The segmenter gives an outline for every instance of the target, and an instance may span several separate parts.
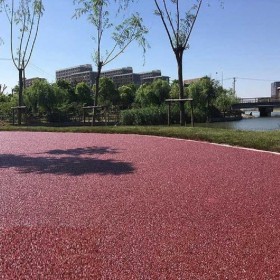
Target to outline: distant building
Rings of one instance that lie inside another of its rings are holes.
[[[123,75],[128,74],[132,74],[133,72],[133,68],[131,67],[122,67],[124,68],[115,69],[104,71],[101,73],[101,77],[104,77],[111,78],[115,76]]]
[[[101,73],[101,77],[105,77],[110,79],[114,82],[117,87],[119,87],[123,85],[132,84],[130,83],[139,84],[139,78],[137,74],[133,73],[133,68],[131,67],[122,67],[124,68],[115,69],[104,71]]]
[[[81,65],[69,68],[67,68],[56,71],[56,79],[57,81],[62,80],[68,81],[70,83],[74,86],[79,83],[81,82],[85,82],[87,84],[91,87],[95,82],[96,76],[96,72],[92,72],[92,65],[88,64],[84,64],[86,65]]]
[[[150,83],[157,79],[160,79],[165,80],[169,82],[169,77],[161,75],[161,71],[159,70],[154,70],[149,72],[137,73],[133,73],[133,71],[132,67],[125,67],[127,68],[123,68],[106,71],[101,73],[101,76],[109,78],[113,80],[117,87],[124,85],[130,84],[132,83],[136,85],[140,85],[146,83]]]
[[[35,81],[39,80],[40,81],[46,81],[46,80],[45,78],[33,77],[35,78],[26,79],[25,78],[23,82],[25,86],[25,88],[32,86],[34,82]]]
[[[271,98],[278,99],[280,99],[280,81],[276,81],[278,82],[273,82],[271,85]]]
[[[133,73],[133,67],[124,67],[122,68],[109,70],[101,72],[101,77],[106,77],[110,79],[114,82],[117,87],[119,87],[123,85],[132,84],[140,85],[146,83],[150,83],[157,79],[165,80],[169,83],[169,77],[161,75],[161,70],[154,70],[149,72],[139,73]],[[65,80],[69,82],[74,86],[78,83],[82,82],[86,82],[91,87],[96,81],[97,72],[92,72],[92,65],[88,64],[84,64],[86,65],[81,65],[74,67],[63,69],[56,71],[56,80]]]
[[[195,82],[197,82],[203,78],[192,78],[194,79],[190,79],[184,80],[184,85],[186,85],[186,86],[191,84]]]
[[[162,70],[152,70],[154,71],[139,73],[140,77],[140,80],[141,84],[148,83],[152,83],[154,80],[159,79],[167,81],[169,84],[169,77],[167,76],[162,76],[161,71]]]
[[[140,79],[139,74],[132,73],[129,73],[125,74],[117,75],[110,77],[116,86],[117,87],[119,87],[123,85],[133,84],[140,85]]]

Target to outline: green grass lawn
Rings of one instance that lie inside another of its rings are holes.
[[[170,127],[166,126],[99,126],[91,127],[87,126],[67,127],[33,126],[0,126],[0,131],[33,131],[56,132],[69,132],[92,133],[109,133],[132,134],[152,135],[185,139],[198,140],[244,147],[276,152],[280,152],[280,130],[272,131],[246,131],[223,129],[196,127],[184,127],[174,126]]]

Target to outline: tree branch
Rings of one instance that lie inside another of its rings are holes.
[[[10,36],[11,34],[10,43],[10,48],[13,62],[16,68],[19,69],[19,65],[16,64],[16,62],[13,51],[13,26],[14,10],[14,0],[12,0],[12,8],[11,12],[10,27]]]
[[[22,49],[23,41],[26,30],[25,31],[26,27],[26,15],[24,11],[23,16],[24,20],[23,21],[23,25],[21,37],[20,42],[20,44],[18,56],[19,62],[18,60],[19,65],[19,69],[20,67],[22,70],[22,65],[21,60],[22,62],[21,58],[22,54]]]
[[[163,0],[164,5],[165,9],[165,11],[167,15],[168,20],[174,35],[174,37],[176,36],[176,32],[174,26],[172,22],[172,20],[169,13],[166,3],[166,0]]]
[[[180,17],[179,4],[179,0],[176,0],[176,7],[177,13],[176,11],[177,19],[177,30],[176,34],[177,36],[176,35],[177,46],[179,46],[179,41],[180,25]]]
[[[171,35],[168,28],[167,24],[164,18],[162,10],[161,10],[157,1],[158,0],[154,0],[154,4],[155,3],[158,10],[158,12],[161,18],[163,24],[168,36],[170,44],[174,52],[174,48],[175,49],[173,44]]]
[[[39,27],[40,20],[41,18],[41,14],[39,13],[38,17],[36,30],[32,45],[29,56],[25,65],[25,67],[27,66],[31,58],[31,56],[33,52],[34,46],[37,38]]]
[[[29,44],[32,33],[33,28],[34,24],[35,14],[35,7],[34,5],[33,16],[32,14],[31,28],[30,28],[28,37],[25,48],[23,55],[23,64],[25,59],[25,58]]]
[[[135,38],[131,38],[123,48],[121,49],[120,50],[117,54],[110,59],[109,60],[109,56],[108,55],[104,63],[102,64],[104,65],[108,64],[120,55],[130,44]],[[112,52],[111,53],[112,55]]]
[[[196,13],[194,17],[194,19],[192,23],[189,31],[184,43],[183,47],[186,48],[188,41],[193,29],[195,23],[201,7],[203,0],[198,0],[199,2]]]

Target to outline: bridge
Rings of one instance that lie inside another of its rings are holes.
[[[273,98],[267,97],[259,97],[257,98],[241,98],[237,99],[238,103],[233,104],[232,107],[233,110],[243,109],[254,108],[258,108],[260,113],[261,118],[262,117],[271,116],[271,112],[273,112],[273,108],[280,107],[280,99]]]

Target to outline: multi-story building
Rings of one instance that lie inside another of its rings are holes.
[[[128,74],[132,74],[133,72],[133,68],[131,67],[122,67],[124,68],[115,69],[104,71],[101,73],[101,77],[104,77],[111,78],[115,76],[118,76]]]
[[[46,79],[44,78],[35,77],[33,78],[27,79],[25,78],[23,82],[25,87],[26,88],[32,86],[32,85],[34,82],[34,81],[38,80],[42,81],[46,81]]]
[[[187,86],[195,82],[197,82],[203,78],[192,78],[194,79],[190,79],[184,80],[184,85]]]
[[[116,86],[117,87],[119,87],[123,85],[132,84],[140,85],[140,78],[139,74],[133,73],[129,73],[125,74],[117,75],[110,77]]]
[[[169,84],[169,77],[167,76],[162,76],[161,74],[161,70],[152,70],[154,71],[140,73],[140,82],[141,84],[148,83],[152,83],[153,81],[157,79],[161,79],[167,81]]]
[[[139,84],[139,78],[138,74],[133,73],[133,68],[131,67],[123,67],[123,68],[108,70],[109,71],[104,71],[101,73],[101,77],[105,77],[110,79],[114,82],[117,87],[124,85],[133,83],[138,84]]]
[[[273,82],[271,85],[271,98],[278,99],[280,99],[280,81],[276,81],[278,82]]]
[[[88,64],[84,64],[86,65],[80,65],[75,67],[67,68],[56,71],[56,80],[65,80],[69,82],[73,85],[76,85],[77,83],[84,82],[91,86],[95,83],[96,76],[96,72],[92,72],[92,65]]]
[[[124,67],[122,68],[109,70],[101,72],[101,77],[106,77],[112,79],[117,87],[124,85],[134,83],[132,84],[140,85],[146,83],[150,83],[157,79],[161,79],[165,80],[169,82],[169,77],[161,75],[161,70],[156,70],[148,72],[140,73],[133,73],[133,67]],[[95,84],[97,73],[92,71],[92,67],[89,63],[84,65],[81,65],[74,67],[63,69],[56,71],[56,80],[64,80],[69,81],[73,86],[80,82],[86,82],[90,86]]]

